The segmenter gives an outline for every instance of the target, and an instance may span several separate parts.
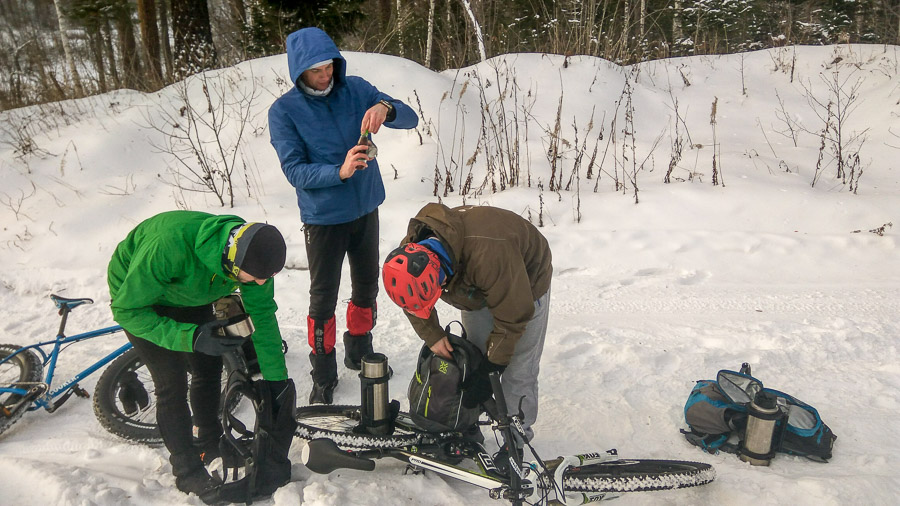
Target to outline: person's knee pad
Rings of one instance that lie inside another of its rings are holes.
[[[364,335],[373,329],[375,325],[377,317],[377,304],[373,304],[371,308],[365,308],[358,306],[351,301],[348,305],[346,318],[348,331],[351,335],[358,336]]]
[[[326,354],[331,353],[335,346],[336,336],[335,317],[333,316],[327,320],[319,320],[308,316],[307,320],[308,324],[308,342],[314,354]]]

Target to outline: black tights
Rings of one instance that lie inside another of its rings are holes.
[[[219,436],[222,430],[219,421],[219,409],[221,389],[222,358],[195,352],[179,352],[166,349],[126,331],[126,335],[149,370],[154,383],[157,403],[157,420],[165,446],[172,455],[180,455],[193,450],[193,425],[198,426],[198,438],[203,439]],[[210,305],[197,308],[181,308],[155,307],[157,313],[181,321],[200,323],[211,318]],[[190,391],[190,410],[188,406],[188,372],[191,372]]]
[[[378,209],[351,222],[334,225],[303,225],[310,275],[310,294],[309,315],[315,320],[326,322],[334,316],[338,298],[342,267],[345,256],[349,259],[351,283],[351,301],[357,306],[363,308],[372,308],[375,304],[378,291],[381,268],[379,257],[379,226]]]

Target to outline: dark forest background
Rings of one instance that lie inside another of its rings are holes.
[[[228,66],[247,59],[282,53],[287,34],[305,26],[318,26],[330,34],[343,50],[384,53],[404,57],[435,70],[463,67],[503,53],[530,52],[597,56],[622,64],[678,56],[733,53],[786,45],[852,43],[900,44],[900,0],[245,0],[0,0],[0,110],[89,95],[122,88],[152,91],[203,70]]]

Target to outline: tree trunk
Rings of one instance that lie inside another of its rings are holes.
[[[433,41],[434,25],[435,4],[435,0],[429,0],[429,8],[427,26],[427,32],[426,49],[423,62],[426,68],[432,69],[431,58]]]
[[[483,61],[487,59],[483,36],[480,25],[475,16],[469,0],[460,0],[473,25],[479,51],[480,61]]]
[[[94,65],[95,65],[98,78],[99,90],[102,94],[109,90],[106,80],[106,72],[103,51],[103,40],[100,28],[98,25],[96,29],[88,32],[88,36],[91,43],[92,52],[94,57]]]
[[[84,96],[84,91],[78,71],[76,66],[73,52],[68,35],[68,31],[70,26],[68,18],[61,5],[61,0],[54,0],[54,3],[58,19],[59,31],[67,67],[68,67],[72,77],[75,95],[79,97]]]
[[[110,72],[113,79],[114,87],[118,89],[122,87],[121,79],[119,75],[117,62],[112,41],[112,29],[108,20],[105,20],[102,26],[102,35],[103,41],[110,65]]]
[[[624,0],[623,5],[623,19],[622,32],[621,39],[623,47],[625,47],[627,52],[628,42],[630,37],[631,19],[632,0]]]
[[[160,50],[162,53],[166,68],[166,82],[172,82],[174,79],[174,66],[169,34],[169,19],[168,0],[159,0],[157,6],[158,6],[160,37],[161,46]]]
[[[157,15],[156,0],[137,0],[137,7],[140,24],[142,49],[146,63],[147,72],[146,73],[148,79],[155,87],[159,87],[163,84],[160,54],[160,48],[159,33],[157,21]]]
[[[174,57],[175,79],[180,79],[213,67],[216,61],[216,53],[213,44],[207,0],[177,0],[172,2],[171,9],[175,50]]]
[[[241,29],[246,23],[247,17],[245,4],[243,0],[229,0],[230,14],[233,20],[240,25]]]
[[[405,57],[404,38],[404,33],[405,17],[402,9],[401,0],[396,0],[397,16],[397,27],[399,47],[399,57]]]
[[[682,0],[675,0],[674,2],[672,30],[673,34],[673,45],[677,45],[683,38],[683,28],[682,21],[683,5]]]
[[[645,28],[646,26],[646,19],[647,13],[646,0],[640,0],[639,9],[640,9],[639,16],[639,44],[643,45],[645,40],[646,32]]]
[[[120,55],[121,55],[125,86],[133,89],[146,88],[141,86],[143,80],[141,78],[141,67],[131,14],[131,6],[124,0],[117,5],[115,20],[118,37]]]
[[[387,34],[389,31],[388,26],[390,21],[391,13],[391,9],[390,0],[378,0],[378,16],[382,34]],[[430,0],[433,7],[434,0]]]
[[[246,33],[247,23],[247,9],[244,0],[225,0],[228,2],[229,20],[235,33],[235,37],[240,55],[240,59],[244,60],[248,58],[248,42]]]

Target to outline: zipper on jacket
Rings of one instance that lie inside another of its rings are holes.
[[[331,107],[330,96],[325,97],[325,103],[336,129],[341,137],[341,139],[346,145],[347,139],[343,137],[343,133],[339,125],[336,120],[336,116]],[[363,217],[363,208],[361,196],[358,185],[353,185],[353,189],[357,205],[356,212],[356,216],[354,220]],[[355,140],[352,144],[355,145]]]

